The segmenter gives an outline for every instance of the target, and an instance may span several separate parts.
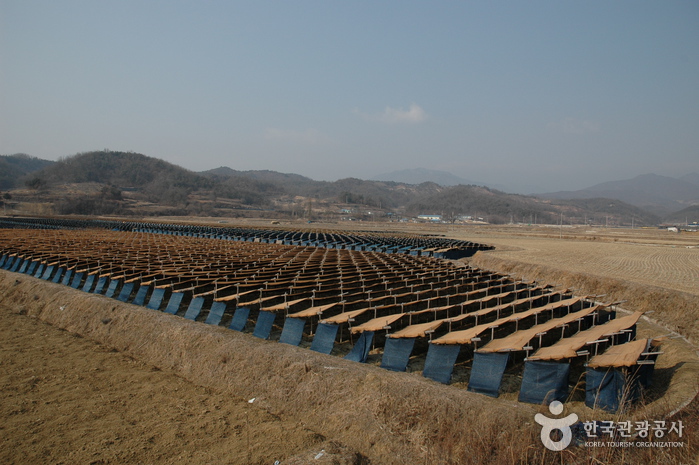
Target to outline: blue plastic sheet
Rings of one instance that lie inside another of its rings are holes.
[[[556,400],[562,403],[566,401],[569,393],[568,384],[568,380],[570,368],[570,364],[565,362],[539,361],[527,361],[524,368],[523,377],[518,401],[542,405],[549,405],[552,401]]]
[[[269,336],[276,316],[276,312],[260,311],[258,317],[253,333],[253,336],[263,339],[267,339]]]
[[[135,305],[143,306],[149,290],[149,286],[140,286],[132,303]]]
[[[311,350],[325,354],[330,354],[334,346],[335,340],[339,327],[339,325],[335,324],[319,323],[311,346]]]
[[[82,291],[87,292],[89,292],[93,286],[94,282],[95,276],[94,274],[89,274],[91,275],[88,275],[82,288]]]
[[[154,310],[159,310],[166,290],[163,288],[155,288],[152,293],[148,303],[145,307]]]
[[[175,314],[178,312],[181,302],[185,294],[178,292],[173,292],[170,298],[167,306],[164,313]]]
[[[12,257],[5,255],[3,261],[3,263],[1,267],[2,269],[9,270],[11,267],[15,259],[15,257]]]
[[[298,346],[302,340],[303,332],[306,323],[305,318],[294,318],[286,317],[279,342],[289,344],[294,346]]]
[[[357,341],[354,345],[352,349],[344,358],[348,360],[357,361],[355,362],[365,363],[368,357],[371,347],[373,339],[374,333],[373,331],[363,331]]]
[[[33,276],[37,278],[41,278],[42,275],[44,270],[45,266],[44,264],[40,264],[39,263],[38,268],[36,268],[33,274]]]
[[[28,266],[24,271],[20,270],[20,272],[24,272],[29,275],[33,275],[38,263],[37,261],[31,261]]]
[[[73,275],[73,270],[68,270],[65,274],[61,283],[61,284],[66,286],[70,285],[71,279]]]
[[[105,276],[99,278],[97,283],[95,287],[92,292],[96,294],[100,294],[103,291],[108,278]]]
[[[27,268],[30,266],[31,262],[27,260],[23,259],[18,263],[18,267],[14,267],[16,268],[12,271],[17,271],[21,273],[23,273],[27,272]]]
[[[226,309],[226,302],[213,302],[212,306],[207,317],[205,321],[205,324],[218,325],[221,321]]]
[[[611,412],[617,412],[624,402],[632,402],[638,399],[639,393],[639,385],[637,377],[632,379],[626,376],[624,370],[612,368],[606,369],[596,369],[588,367],[586,371],[586,394],[585,405],[591,408],[599,408]]]
[[[604,370],[599,370],[591,368],[587,368],[586,373],[586,394],[585,405],[591,408],[600,408],[608,411],[615,412],[618,410],[621,400],[621,394],[624,388],[624,380],[622,374],[616,370],[612,369]]]
[[[234,313],[229,329],[241,332],[244,330],[247,323],[250,311],[250,307],[237,307]]]
[[[387,338],[384,348],[384,352],[382,358],[381,367],[393,371],[397,371],[401,372],[406,371],[407,365],[415,343],[415,338]]]
[[[195,320],[199,315],[203,306],[205,300],[204,297],[195,297],[190,303],[186,312],[184,318],[191,320]]]
[[[46,267],[41,276],[41,279],[45,280],[49,280],[50,278],[53,273],[54,267],[53,265]]]
[[[118,287],[121,281],[117,279],[113,279],[112,281],[111,279],[107,290],[105,293],[105,296],[110,298],[114,297],[115,294]]]
[[[128,302],[129,299],[133,291],[133,290],[135,283],[131,282],[129,283],[125,283],[122,288],[117,298],[117,300],[121,301],[122,302]]]
[[[509,357],[509,353],[487,353],[489,352],[480,353],[476,352],[473,362],[468,388],[469,391],[481,393],[493,397],[499,397],[499,390],[504,373]]]
[[[16,258],[12,264],[12,266],[8,268],[11,270],[9,271],[16,272],[23,266],[24,260],[20,258]]]
[[[52,280],[53,283],[59,283],[64,275],[65,269],[61,267],[59,267],[56,271]]]
[[[77,289],[82,281],[83,273],[75,273],[74,275],[70,286],[73,288]]]
[[[423,370],[423,376],[434,380],[444,384],[450,384],[453,369],[460,351],[461,346],[457,344],[449,345],[433,344],[430,342]]]

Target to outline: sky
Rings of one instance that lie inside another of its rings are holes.
[[[50,160],[92,150],[134,151],[198,171],[224,166],[239,170],[272,170],[331,181],[348,177],[369,179],[381,173],[416,168],[447,171],[475,183],[493,185],[510,192],[530,193],[577,189],[648,173],[677,177],[699,170],[699,2],[666,0],[504,1],[353,1],[63,0],[0,0],[0,154],[25,153]]]

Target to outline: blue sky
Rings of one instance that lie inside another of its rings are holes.
[[[302,174],[321,181],[349,177],[370,178],[380,173],[419,167],[448,171],[469,180],[521,192],[574,189],[651,172],[671,176],[699,171],[699,3],[694,1],[343,1],[202,1],[0,0],[0,154],[24,153],[50,159],[95,149],[129,150],[161,158],[195,171],[225,166],[240,170],[265,169]]]

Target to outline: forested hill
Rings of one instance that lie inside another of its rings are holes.
[[[416,199],[406,205],[406,212],[415,215],[428,211],[448,217],[467,214],[482,218],[492,223],[505,223],[509,222],[526,223],[539,223],[556,224],[566,218],[566,222],[603,224],[610,218],[625,218],[638,225],[651,225],[661,221],[658,217],[642,209],[619,201],[602,198],[559,200],[554,201],[516,194],[510,194],[480,186],[467,186],[461,185],[446,189],[436,194]]]
[[[156,182],[166,182],[197,188],[209,187],[211,183],[204,177],[163,160],[131,152],[122,152],[100,151],[82,153],[64,158],[35,174],[39,178],[48,183],[75,183],[94,182],[124,187],[145,188]]]
[[[45,160],[34,157],[24,154],[16,154],[12,155],[6,155],[0,156],[0,189],[9,189],[21,185],[21,179],[28,174],[39,170],[54,163],[53,161]]]
[[[239,171],[225,167],[202,173],[196,173],[159,159],[131,152],[100,151],[82,153],[65,158],[26,175],[22,180],[23,186],[45,194],[45,199],[56,201],[56,213],[105,214],[167,214],[229,216],[251,210],[268,212],[273,215],[305,216],[308,212],[334,219],[342,210],[360,218],[369,214],[371,219],[438,214],[448,221],[468,215],[493,223],[523,222],[558,223],[564,216],[567,222],[602,222],[611,217],[614,222],[642,225],[656,225],[660,219],[645,211],[617,200],[602,199],[546,200],[534,197],[510,194],[480,186],[464,185],[444,187],[434,183],[411,184],[387,181],[371,181],[349,178],[332,182],[316,181],[299,175],[265,171]],[[73,186],[69,197],[63,190],[67,185]],[[148,202],[153,210],[143,211],[144,202]],[[90,185],[81,192],[80,185]],[[168,207],[155,211],[157,205]]]

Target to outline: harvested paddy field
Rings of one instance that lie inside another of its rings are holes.
[[[7,440],[21,445],[15,449],[3,448],[9,463],[33,463],[22,458],[55,450],[48,463],[178,463],[275,463],[322,463],[323,457],[331,463],[516,463],[575,461],[599,463],[686,462],[696,460],[696,422],[697,402],[689,403],[697,389],[696,350],[672,334],[664,345],[655,373],[662,389],[651,392],[646,405],[626,414],[629,419],[667,420],[684,422],[683,448],[624,452],[610,448],[595,450],[577,447],[558,453],[545,451],[538,436],[540,428],[531,421],[537,412],[549,415],[548,409],[519,402],[506,386],[499,400],[469,392],[457,380],[448,386],[420,377],[420,360],[412,360],[407,373],[396,373],[377,367],[381,351],[373,352],[365,365],[309,351],[307,344],[294,347],[135,306],[16,273],[2,272],[3,321],[15,322],[3,327],[3,332],[23,335],[4,339],[3,352],[28,355],[17,359],[3,356],[3,385],[16,395],[3,405],[3,416],[13,419]],[[577,267],[581,256],[594,255],[595,242],[618,246],[614,239],[544,237],[548,232],[495,229],[428,228],[428,232],[495,245],[496,251],[480,252],[466,262],[487,269],[567,287],[564,278],[575,279],[576,294],[630,293],[660,292],[664,299],[655,302],[657,320],[687,336],[694,337],[695,325],[681,320],[679,311],[666,308],[667,303],[685,302],[684,312],[696,312],[686,291],[642,281],[644,258],[623,262],[611,271],[596,274]],[[69,424],[85,420],[41,401],[44,386],[57,393],[63,389],[91,393],[83,398],[60,397],[61,403],[92,415],[89,431],[73,435],[55,435],[53,419]],[[84,350],[73,346],[44,358],[28,349],[39,346],[41,354],[65,344],[48,336],[52,329],[31,316],[68,330],[55,335],[89,344]],[[585,421],[616,418],[588,408],[579,400],[566,404]],[[654,337],[670,334],[650,321],[640,323],[638,337]],[[95,367],[69,361],[75,351],[77,360],[88,360],[91,350],[103,370],[95,370],[100,379],[85,375]],[[103,404],[116,406],[125,422],[110,421],[110,413],[92,404],[98,393]],[[140,406],[155,402],[165,422],[153,424]],[[65,376],[53,373],[45,360],[56,355],[65,371]],[[106,440],[98,451],[91,435],[99,439],[116,430],[119,441]],[[666,248],[661,239],[642,238],[653,246],[631,242],[631,246]],[[119,387],[118,379],[139,380],[139,389]],[[144,428],[157,432],[149,443],[138,442]],[[570,247],[571,262],[565,263],[566,247],[557,248],[559,241]],[[167,410],[193,406],[185,416]],[[598,249],[600,262],[611,254],[610,249]],[[160,397],[144,386],[163,386]],[[23,438],[21,431],[32,430],[35,441]],[[129,403],[119,396],[126,390],[133,395]],[[586,251],[572,251],[580,244],[593,246]],[[546,241],[556,250],[547,259]],[[601,290],[596,286],[608,285],[614,279],[614,289]],[[173,407],[167,404],[172,397],[183,401]],[[628,298],[622,307],[638,310]],[[72,337],[78,333],[101,344]],[[177,392],[167,391],[165,385],[177,386]],[[100,359],[102,353],[120,363]],[[289,436],[275,433],[280,426]],[[75,379],[68,374],[73,366],[76,371]],[[244,443],[244,432],[254,439]],[[637,298],[639,304],[652,299]],[[594,287],[591,293],[581,285]],[[617,300],[608,294],[603,300]]]

